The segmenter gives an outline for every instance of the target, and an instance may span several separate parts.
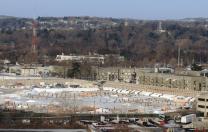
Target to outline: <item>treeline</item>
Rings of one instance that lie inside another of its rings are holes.
[[[65,53],[66,54],[88,54],[89,52],[103,54],[119,54],[126,57],[126,61],[124,65],[129,66],[139,66],[141,67],[158,63],[162,63],[176,65],[179,46],[181,51],[181,58],[180,62],[184,65],[190,64],[194,61],[204,63],[208,62],[208,31],[206,27],[206,23],[202,22],[194,23],[187,22],[164,21],[162,27],[166,31],[158,32],[158,21],[148,21],[130,25],[121,24],[118,26],[109,28],[82,30],[64,30],[42,29],[38,29],[38,48],[40,60],[45,54],[49,58],[54,59],[57,54]],[[30,59],[31,48],[32,32],[31,30],[15,30],[7,31],[1,30],[0,35],[0,58],[3,59],[7,58],[13,61],[26,62]]]

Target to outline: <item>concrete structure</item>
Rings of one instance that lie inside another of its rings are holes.
[[[6,59],[4,60],[0,60],[0,64],[2,64],[7,65],[11,63],[10,60]]]
[[[64,55],[62,52],[62,55],[57,55],[57,56],[55,60],[60,62],[61,61],[76,61],[81,62],[85,61],[92,62],[97,62],[103,64],[104,64],[104,56],[102,55]]]
[[[21,68],[21,75],[24,76],[39,76],[39,74],[37,70],[37,68],[33,67],[23,67],[25,68]]]
[[[52,72],[56,72],[57,67],[55,66],[44,66],[46,67],[40,66],[28,66],[30,65],[26,66],[16,65],[11,65],[13,66],[8,66],[8,71],[9,73],[13,73],[17,75],[24,76],[43,76],[47,75]]]
[[[168,74],[158,73],[154,73],[154,69],[149,68],[145,69],[135,68],[99,68],[96,70],[97,80],[115,81],[131,83],[135,83],[145,85],[157,86],[161,87],[174,88],[184,89],[188,90],[203,91],[208,91],[208,78],[199,76],[192,76],[180,74]]]
[[[201,76],[208,77],[208,69],[205,69],[201,71],[200,74]]]
[[[138,78],[136,78],[137,76],[138,69],[130,68],[98,68],[97,71],[97,79],[99,80],[114,81],[118,81],[130,83],[137,83]]]
[[[158,31],[159,33],[163,33],[167,31],[163,29],[162,26],[162,21],[159,21],[158,27]]]
[[[206,93],[201,95],[200,95],[197,100],[197,111],[200,112],[205,116],[203,117],[208,117],[208,93]]]
[[[110,60],[114,59],[118,61],[119,62],[120,62],[124,61],[124,57],[117,54],[112,54],[104,55],[94,54],[90,55],[92,54],[86,55],[64,55],[62,52],[62,55],[57,55],[56,59],[55,60],[59,62],[64,61],[71,61],[82,62],[86,61],[88,62],[95,63],[104,64],[106,60]]]
[[[174,69],[165,67],[161,67],[159,68],[155,68],[155,73],[174,73],[176,71]]]

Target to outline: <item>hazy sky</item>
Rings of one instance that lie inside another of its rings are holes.
[[[208,17],[208,0],[0,0],[0,15],[4,15],[26,17],[49,16],[91,16],[106,17],[125,18],[148,19],[175,19],[195,17]]]

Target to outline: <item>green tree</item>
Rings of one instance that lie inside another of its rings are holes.
[[[72,63],[72,69],[69,69],[67,72],[67,76],[73,78],[80,78],[81,73],[81,69],[79,68],[81,68],[80,63],[76,62]]]

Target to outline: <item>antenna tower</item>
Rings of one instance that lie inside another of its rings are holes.
[[[32,51],[33,53],[37,53],[37,23],[34,19],[32,25],[33,34],[32,37]]]

